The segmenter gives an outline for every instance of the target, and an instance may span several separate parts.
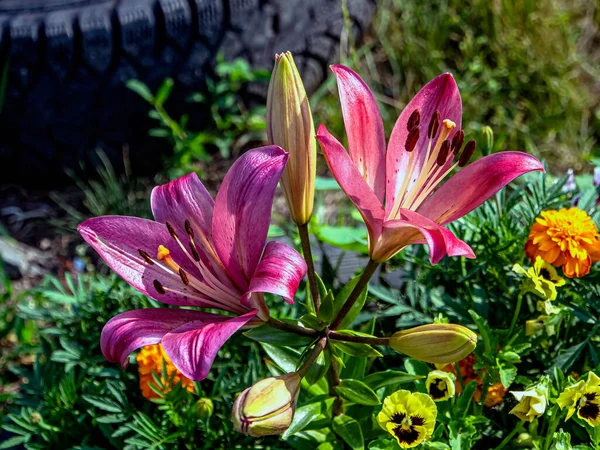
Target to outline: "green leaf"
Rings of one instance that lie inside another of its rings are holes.
[[[500,381],[505,388],[509,388],[515,379],[517,375],[517,368],[512,365],[502,365],[499,370]]]
[[[474,394],[477,389],[477,381],[471,380],[465,387],[463,391],[459,396],[455,408],[456,412],[460,415],[465,416],[469,408],[472,398]]]
[[[361,357],[380,357],[383,355],[371,346],[371,345],[363,343],[346,342],[340,341],[333,341],[335,342],[334,346],[341,351],[352,356]]]
[[[102,410],[113,413],[122,413],[122,406],[117,403],[118,402],[101,397],[89,395],[82,395],[82,398],[86,401]]]
[[[280,330],[274,329],[266,325],[264,325],[259,327],[253,328],[243,334],[249,338],[262,343],[266,343],[279,346],[304,347],[312,342],[311,338]],[[288,322],[294,325],[298,324],[294,321],[283,320],[284,322]]]
[[[265,351],[277,366],[287,373],[293,372],[296,370],[300,354],[298,351],[285,347],[280,347],[265,343],[261,343]]]
[[[323,177],[317,176],[315,180],[315,190],[339,190],[341,189],[335,178],[329,177]]]
[[[567,372],[579,357],[582,351],[587,344],[588,340],[586,340],[576,345],[571,347],[560,354],[555,358],[554,362],[554,366],[558,367],[563,373]],[[547,371],[551,373],[552,368]]]
[[[359,423],[354,419],[344,414],[341,414],[333,419],[332,429],[338,435],[354,450],[364,450],[364,441],[362,431]]]
[[[0,443],[0,449],[7,449],[15,447],[21,444],[26,442],[30,440],[30,435],[26,435],[28,436],[15,436],[6,440],[6,441]]]
[[[300,318],[300,322],[305,326],[316,330],[321,330],[325,328],[325,324],[320,321],[314,313],[309,313],[304,315]],[[312,304],[311,300],[306,304],[311,304],[312,306]]]
[[[311,227],[311,230],[320,241],[327,243],[343,250],[366,254],[368,251],[367,233],[365,228],[361,228],[342,226],[337,226],[322,225]]]
[[[368,288],[367,284],[348,313],[342,321],[339,328],[342,329],[348,328],[356,318],[363,308],[367,298]],[[335,298],[334,305],[334,318],[338,314],[343,305],[344,305],[350,294],[360,279],[361,275],[357,275],[350,280],[338,293]]]
[[[331,290],[329,290],[324,298],[322,298],[319,310],[318,317],[320,321],[326,324],[330,324],[334,316],[333,315],[334,308],[333,304],[334,300],[333,294]]]
[[[402,384],[414,382],[415,381],[426,377],[423,375],[416,375],[394,370],[385,370],[387,371],[373,373],[365,377],[363,382],[373,390],[377,390],[383,387],[396,384]]]
[[[385,439],[381,438],[371,442],[368,447],[369,450],[396,450],[401,449],[395,439]]]
[[[330,407],[334,400],[333,398],[326,395],[312,399],[310,403],[297,408],[289,428],[283,433],[282,438],[284,440],[305,428],[310,423],[323,413]]]
[[[163,105],[164,103],[169,97],[171,93],[174,86],[174,82],[172,78],[166,78],[161,85],[156,94],[156,98],[155,100],[157,105]]]
[[[372,406],[382,404],[376,393],[362,381],[349,379],[346,379],[341,381],[339,385],[335,387],[335,389],[339,396],[345,400],[361,405]]]
[[[152,93],[148,87],[142,82],[138,80],[129,80],[126,84],[127,87],[142,97],[143,99],[152,104],[154,103],[154,97]]]
[[[515,352],[511,351],[507,351],[505,352],[501,352],[499,356],[499,358],[509,363],[515,364],[516,363],[520,363],[521,361],[520,355]]]

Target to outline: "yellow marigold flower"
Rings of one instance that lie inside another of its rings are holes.
[[[406,390],[399,390],[384,399],[383,406],[377,417],[377,421],[381,427],[395,437],[398,443],[401,448],[412,448],[429,439],[433,433],[437,414],[437,409],[435,404],[432,399],[428,395],[420,393],[412,393]]]
[[[555,300],[557,296],[557,292],[556,288],[565,285],[565,280],[559,276],[555,268],[549,263],[545,261],[538,255],[535,260],[534,266],[526,270],[520,264],[515,264],[512,270],[517,273],[526,277],[521,286],[521,293],[530,292],[545,300]]]
[[[566,420],[569,420],[576,411],[579,418],[587,422],[589,425],[594,427],[600,425],[600,379],[594,372],[588,372],[587,382],[582,380],[564,390],[557,399],[557,403],[561,409],[568,408]]]
[[[157,387],[152,375],[154,371],[160,378],[162,383],[166,384],[173,375],[173,380],[172,385],[175,386],[181,381],[182,387],[190,392],[194,391],[193,381],[182,375],[173,364],[165,352],[160,344],[144,346],[137,355],[136,360],[138,364],[138,368],[141,392],[144,397],[149,400],[160,397],[157,393],[151,389],[150,385]],[[164,360],[167,374],[167,379],[162,378],[162,372],[163,362]],[[171,389],[169,387],[162,392],[167,392]]]
[[[449,372],[445,372],[440,370],[429,371],[426,381],[426,387],[429,394],[435,402],[447,400],[455,395],[455,384],[456,378],[454,374]]]
[[[600,235],[593,221],[586,212],[576,207],[566,209],[543,211],[530,230],[529,239],[526,244],[525,251],[528,256],[533,262],[538,255],[547,262],[557,267],[561,266],[565,275],[570,278],[585,276],[589,271],[592,263],[600,260]]]

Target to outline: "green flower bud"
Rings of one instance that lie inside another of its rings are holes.
[[[198,417],[203,420],[206,420],[211,417],[214,411],[214,404],[210,398],[202,398],[197,401],[195,406]]]
[[[307,95],[291,53],[287,52],[275,56],[275,63],[267,96],[267,131],[269,143],[280,146],[290,154],[280,181],[285,196],[294,222],[300,225],[306,224],[310,220],[313,210],[316,173],[316,145],[314,125]]]
[[[233,406],[232,419],[236,431],[255,437],[281,434],[289,427],[292,421],[298,396],[300,390],[301,378],[298,373],[291,373],[285,375],[263,379],[241,393],[236,399]]]
[[[474,332],[463,326],[452,324],[440,324],[434,323],[396,332],[390,339],[389,345],[397,351],[419,360],[435,364],[448,364],[456,362],[467,356],[476,348],[477,336]]]

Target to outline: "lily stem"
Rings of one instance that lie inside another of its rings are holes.
[[[315,313],[318,314],[320,305],[320,299],[314,264],[311,248],[307,224],[298,225],[298,227],[303,255],[307,265],[307,271],[309,287],[314,305]]]
[[[312,329],[307,328],[303,328],[286,322],[281,321],[272,317],[270,317],[266,324],[271,327],[274,328],[291,333],[312,338],[317,338],[322,334],[317,331]]]
[[[372,345],[388,346],[390,338],[382,337],[381,338],[377,337],[358,336],[350,335],[343,334],[332,331],[328,332],[328,337],[333,340],[343,341],[347,342],[364,343]]]
[[[309,355],[297,372],[301,376],[299,377],[304,377],[308,372],[313,364],[324,349],[327,344],[327,337],[323,337],[317,341],[314,347]]]
[[[342,406],[342,401],[336,390],[336,388],[341,382],[337,365],[337,363],[333,357],[327,374],[328,383],[329,387],[329,395],[335,398],[332,408],[333,415],[334,417],[339,415],[343,413]]]
[[[524,295],[520,294],[518,295],[517,304],[514,313],[507,336],[510,339],[519,316],[521,307],[522,305],[523,296]]]
[[[337,315],[332,322],[329,328],[332,330],[336,330],[341,324],[343,320],[351,309],[365,287],[375,272],[379,265],[380,264],[370,259],[357,283]]]

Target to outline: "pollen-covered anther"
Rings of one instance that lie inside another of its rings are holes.
[[[180,267],[178,271],[180,277],[185,286],[188,286],[190,282],[185,271]]]
[[[463,168],[469,161],[475,151],[476,147],[476,143],[474,140],[470,140],[465,146],[465,147],[460,157],[458,165]]]
[[[141,249],[137,249],[139,254],[146,263],[150,265],[154,265],[154,262],[151,257],[148,253]]]
[[[419,109],[415,109],[411,114],[407,123],[407,130],[410,132],[414,127],[419,126],[420,122],[421,114]]]
[[[436,136],[439,129],[440,123],[440,112],[436,110],[433,115],[430,121],[428,128],[428,138],[432,140],[434,136]]]
[[[446,162],[450,148],[451,144],[449,140],[445,140],[442,144],[439,152],[437,157],[437,161],[436,161],[439,166],[443,166]]]
[[[159,294],[164,295],[166,292],[165,288],[162,285],[158,280],[154,280],[153,283],[153,285],[155,289]]]
[[[412,152],[415,148],[418,141],[420,137],[420,133],[418,125],[415,125],[409,132],[409,133],[406,140],[405,146],[405,150],[408,152]]]

